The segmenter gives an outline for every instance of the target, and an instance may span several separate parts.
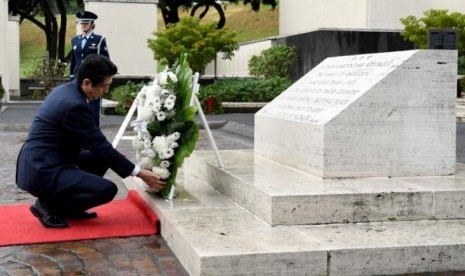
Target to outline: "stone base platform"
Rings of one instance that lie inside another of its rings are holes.
[[[458,165],[456,175],[443,177],[377,178],[324,180],[255,156],[251,150],[220,151],[226,169],[218,169],[213,151],[196,151],[186,161],[184,170],[185,180],[180,180],[180,195],[171,201],[155,198],[144,192],[137,178],[126,178],[125,183],[129,189],[137,189],[160,218],[162,235],[185,268],[192,275],[392,275],[410,273],[460,271],[465,271],[465,222],[463,213],[465,198],[465,166]]]

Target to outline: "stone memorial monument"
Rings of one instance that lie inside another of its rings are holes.
[[[136,181],[124,180],[127,186],[138,190],[160,218],[162,236],[190,275],[396,275],[430,272],[465,271],[465,211],[465,164],[455,164],[455,109],[457,52],[449,50],[415,50],[409,51],[328,58],[255,114],[255,145],[253,150],[220,150],[224,166],[220,166],[213,150],[195,150],[185,162],[183,171],[185,178],[178,183],[182,187],[179,196],[170,201],[149,197]]]
[[[455,110],[456,51],[413,50],[409,51],[328,58],[299,80],[255,115],[255,153],[259,155],[323,178],[340,177],[405,176],[428,176],[453,174],[455,170]]]

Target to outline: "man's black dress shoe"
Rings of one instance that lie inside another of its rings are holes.
[[[67,219],[78,220],[92,219],[97,217],[97,213],[96,212],[92,212],[82,211],[81,212],[77,212],[67,213],[63,216]]]
[[[38,200],[37,200],[34,204],[30,206],[30,210],[34,216],[38,218],[42,225],[47,228],[64,228],[68,227],[68,225],[66,221],[60,216],[48,210],[41,205]]]

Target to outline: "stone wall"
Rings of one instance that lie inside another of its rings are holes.
[[[325,59],[329,57],[359,54],[376,53],[398,51],[414,49],[414,44],[407,42],[400,36],[399,32],[368,30],[340,30],[321,30],[295,35],[283,37],[276,39],[276,43],[296,47],[298,56],[298,61],[291,69],[291,77],[294,81],[300,78]]]
[[[120,76],[118,75],[113,78],[113,81],[110,90],[114,88],[119,86],[124,85],[129,81],[136,83],[143,82],[149,82],[152,78],[148,76],[130,76],[132,77],[124,76]],[[35,87],[40,87],[40,85],[37,81],[27,78],[22,78],[20,81],[21,99],[31,98]],[[59,85],[68,81],[68,79],[56,80],[56,85]]]

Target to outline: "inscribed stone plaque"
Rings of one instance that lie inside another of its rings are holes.
[[[415,50],[407,51],[328,58],[299,80],[255,115],[255,150],[257,154],[322,177],[404,176],[425,175],[444,175],[453,173],[455,169],[455,137],[456,51],[436,50]]]

